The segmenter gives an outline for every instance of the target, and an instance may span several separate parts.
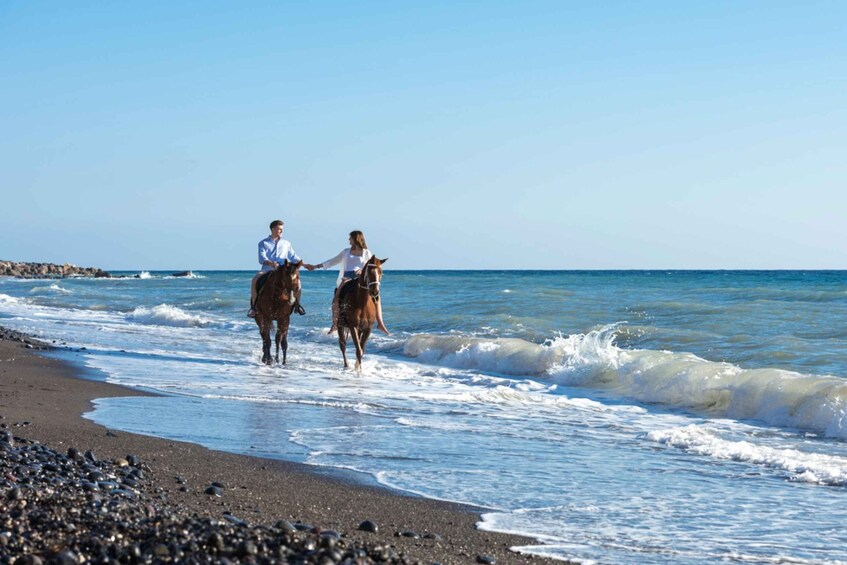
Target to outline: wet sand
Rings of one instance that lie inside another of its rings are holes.
[[[479,509],[400,494],[312,466],[213,451],[197,445],[109,430],[81,417],[97,398],[138,395],[142,392],[86,378],[73,363],[61,361],[4,334],[0,338],[0,424],[13,435],[39,442],[62,454],[72,447],[82,452],[90,450],[100,459],[111,460],[132,454],[150,466],[146,474],[147,491],[156,493],[157,502],[187,516],[221,518],[227,513],[250,524],[272,525],[279,521],[300,522],[341,533],[345,541],[355,545],[392,547],[407,562],[454,564],[467,563],[562,563],[554,560],[514,553],[510,547],[534,544],[532,539],[478,530]],[[213,481],[225,485],[221,498],[204,493]],[[377,533],[358,530],[364,520],[378,525]]]

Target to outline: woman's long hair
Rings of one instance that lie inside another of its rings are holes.
[[[367,246],[363,232],[358,230],[353,230],[355,231],[351,231],[349,235],[352,240],[352,244],[353,248],[367,249]]]

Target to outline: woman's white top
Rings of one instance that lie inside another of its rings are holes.
[[[351,253],[351,248],[345,248],[336,256],[328,260],[321,262],[324,268],[330,267],[335,265],[340,264],[338,277],[336,283],[337,288],[344,279],[344,274],[347,273],[361,270],[367,262],[374,254],[367,249],[362,249],[362,255],[355,255]]]

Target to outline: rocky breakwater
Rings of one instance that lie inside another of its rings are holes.
[[[59,265],[59,264],[27,262],[16,262],[0,260],[0,276],[9,276],[21,278],[55,278],[78,277],[108,278],[112,276],[107,272],[99,268],[87,267],[80,267],[70,264]]]

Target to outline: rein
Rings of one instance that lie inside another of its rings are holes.
[[[363,271],[358,278],[358,287],[362,289],[370,291],[370,287],[375,285],[377,288],[377,292],[378,292],[380,284],[379,276],[375,281],[369,281],[370,278],[369,273],[369,268],[377,268],[377,265],[369,264],[364,267]],[[376,301],[378,297],[370,293],[372,300]],[[366,284],[362,285],[362,278]]]

